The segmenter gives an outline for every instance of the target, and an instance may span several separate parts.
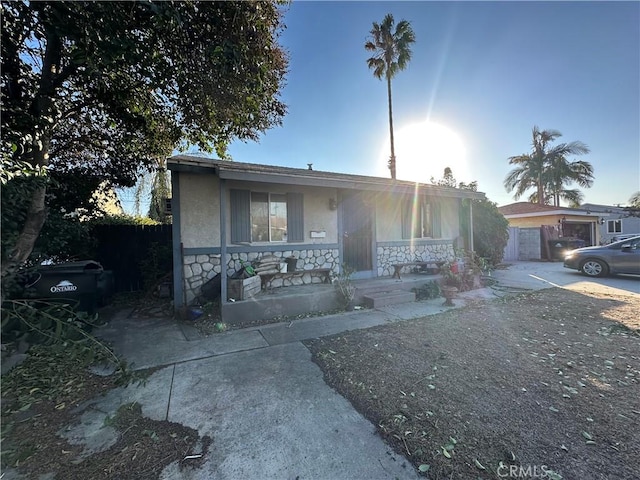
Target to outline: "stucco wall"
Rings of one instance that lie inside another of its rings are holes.
[[[389,194],[384,193],[377,196],[375,202],[376,238],[378,242],[393,241],[402,239],[402,223],[401,202],[397,196],[393,196]]]
[[[440,199],[441,204],[442,230],[442,238],[456,239],[460,234],[459,223],[460,223],[459,216],[459,199]]]
[[[180,224],[181,240],[185,248],[220,246],[219,199],[219,180],[215,175],[180,173],[179,179],[180,197]]]

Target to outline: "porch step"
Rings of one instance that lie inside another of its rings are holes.
[[[414,302],[416,298],[414,292],[411,292],[399,290],[395,290],[391,291],[388,291],[372,293],[363,296],[363,300],[366,306],[370,308],[376,308],[390,305]]]

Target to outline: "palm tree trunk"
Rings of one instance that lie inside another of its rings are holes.
[[[396,161],[394,143],[393,123],[392,110],[391,78],[388,74],[387,77],[388,103],[389,122],[390,134],[390,143],[391,153],[389,161],[389,167],[391,174],[391,179],[396,179]]]
[[[540,174],[539,173],[537,185],[538,203],[540,205],[544,205],[545,201],[544,188],[542,180],[542,175]]]

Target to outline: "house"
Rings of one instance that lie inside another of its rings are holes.
[[[526,202],[518,202],[497,208],[509,222],[510,230],[510,238],[505,251],[505,260],[532,260],[545,258],[550,259],[551,254],[547,249],[547,241],[551,239],[564,239],[581,240],[584,245],[598,245],[601,240],[599,227],[606,221],[607,213],[599,213],[583,208],[578,209],[574,208],[543,205]]]
[[[611,241],[614,236],[624,234],[640,234],[640,217],[629,216],[624,207],[616,206],[594,204],[586,203],[581,206],[582,208],[599,215],[608,215],[608,218],[599,226],[601,243],[607,243]]]
[[[174,264],[174,303],[176,308],[190,304],[199,296],[201,285],[220,273],[223,318],[241,303],[228,300],[228,277],[241,269],[245,263],[272,256],[294,264],[298,272],[309,272],[296,278],[294,284],[318,283],[323,280],[313,273],[326,270],[335,276],[345,264],[353,270],[353,279],[392,276],[394,264],[416,261],[444,261],[453,259],[455,242],[465,242],[472,247],[472,238],[461,239],[459,211],[463,199],[483,199],[485,194],[455,188],[374,177],[318,171],[310,169],[289,168],[175,155],[166,162],[172,173],[172,197]]]

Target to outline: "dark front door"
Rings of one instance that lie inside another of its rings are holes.
[[[372,215],[371,208],[364,200],[362,194],[358,193],[344,197],[341,202],[343,215],[343,262],[349,267],[356,272],[368,272],[372,271]]]

